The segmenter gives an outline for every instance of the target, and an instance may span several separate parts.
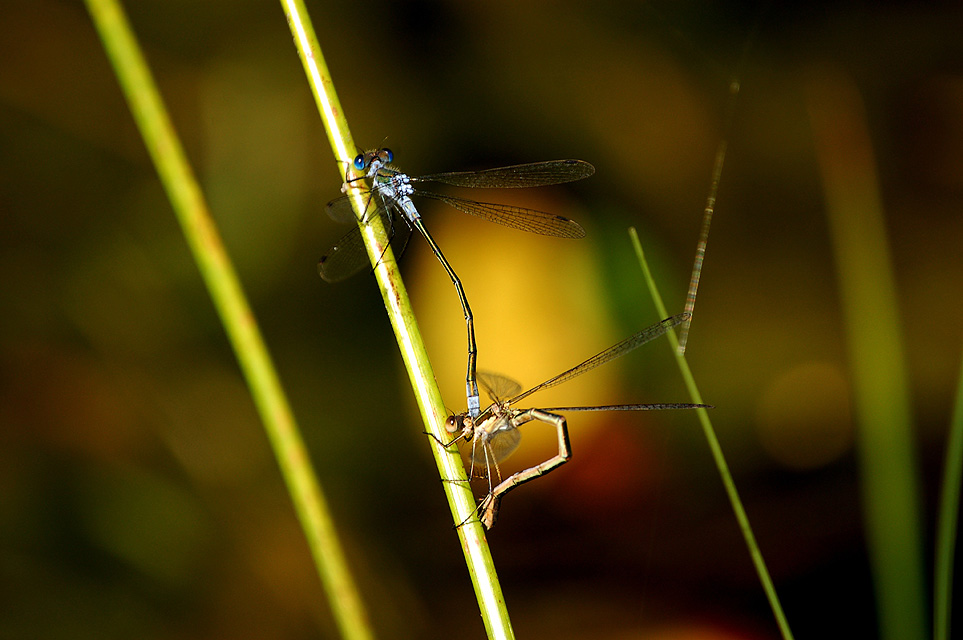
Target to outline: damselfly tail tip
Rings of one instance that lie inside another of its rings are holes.
[[[493,527],[498,514],[501,496],[496,496],[490,493],[482,502],[478,508],[479,518],[486,530],[491,530]]]

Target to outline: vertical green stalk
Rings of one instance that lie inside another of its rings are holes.
[[[811,71],[808,84],[809,109],[827,204],[827,212],[836,260],[852,377],[857,423],[857,450],[869,552],[875,587],[881,639],[925,638],[926,628],[919,472],[917,467],[906,370],[901,345],[897,298],[870,141],[859,95],[849,79],[829,67]]]
[[[368,640],[372,634],[362,602],[351,576],[324,498],[294,418],[239,282],[141,51],[120,5],[116,0],[86,0],[88,8],[139,128],[236,354],[262,420],[310,547],[319,576],[330,598],[335,617],[344,637],[354,640]]]
[[[755,538],[745,510],[706,409],[701,408],[696,410],[706,438],[752,560],[783,638],[789,640],[793,638],[792,634],[763,557]],[[650,293],[660,317],[669,317],[667,311],[650,270],[635,228],[629,228],[629,234],[638,258]],[[674,330],[667,331],[667,337],[687,388],[694,403],[704,403]]]
[[[934,640],[949,640],[950,634],[952,591],[952,582],[961,490],[963,479],[963,370],[959,377],[955,404],[946,447],[946,456],[937,528],[935,560],[934,611]]]
[[[403,358],[422,418],[430,434],[440,442],[452,438],[444,428],[447,414],[402,280],[382,226],[376,220],[362,226],[369,257],[375,267],[375,275]],[[465,523],[457,529],[484,623],[489,637],[506,638],[514,637],[483,527],[474,516],[475,504],[461,458],[457,451],[446,449],[428,437],[455,523]],[[355,147],[308,14],[301,0],[282,0],[283,7],[336,159],[342,163],[355,156]],[[360,197],[355,202],[360,221],[364,210],[364,203]]]

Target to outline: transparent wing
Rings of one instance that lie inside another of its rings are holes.
[[[352,196],[344,195],[329,202],[326,206],[326,210],[330,218],[341,223],[357,223],[357,216],[352,205]],[[365,220],[370,220],[378,212],[387,208],[387,200],[381,192],[382,187],[380,186],[372,190],[367,190],[360,194],[365,203]]]
[[[361,228],[356,225],[337,242],[320,260],[318,266],[320,276],[326,281],[332,283],[344,280],[365,269],[371,269],[371,264],[366,250],[363,241]],[[411,230],[406,224],[400,224],[392,225],[391,215],[383,208],[379,213],[383,223],[391,236],[391,244],[398,257],[402,254],[410,236]]]
[[[554,185],[579,180],[593,175],[595,171],[594,166],[584,161],[567,159],[523,164],[477,171],[444,172],[410,178],[414,182],[433,181],[460,187],[481,188],[521,188]]]
[[[573,407],[560,407],[544,408],[541,410],[552,413],[575,412],[606,411],[642,411],[659,410],[692,409],[698,408],[713,409],[714,405],[683,403],[657,403],[653,404],[631,404]]]
[[[472,463],[476,470],[480,466],[496,464],[506,459],[518,448],[521,438],[521,432],[516,428],[498,431],[488,439],[480,442],[472,449]]]
[[[522,388],[521,384],[512,379],[497,373],[485,371],[477,371],[477,381],[487,393],[492,400],[496,402],[500,402],[512,397],[521,392]]]
[[[565,217],[530,209],[503,204],[483,203],[456,197],[418,190],[415,190],[414,195],[442,201],[459,210],[492,222],[523,231],[563,238],[581,238],[585,236],[585,231],[578,223]]]
[[[688,313],[681,313],[654,324],[566,371],[512,398],[510,402],[515,403],[539,390],[560,384],[625,354],[634,349],[663,335],[671,328],[681,323],[690,317]]]

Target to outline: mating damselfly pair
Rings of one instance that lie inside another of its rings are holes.
[[[418,229],[454,284],[463,311],[468,333],[468,363],[466,379],[467,411],[449,418],[446,429],[456,437],[441,446],[447,447],[459,441],[472,442],[472,473],[488,479],[488,493],[476,510],[486,528],[493,526],[502,496],[513,488],[553,470],[568,460],[571,454],[566,421],[558,412],[581,411],[685,409],[709,406],[683,403],[637,404],[518,410],[512,406],[535,392],[567,381],[650,341],[690,318],[687,312],[661,321],[522,394],[519,384],[496,374],[482,374],[481,381],[493,402],[482,412],[480,405],[476,367],[477,352],[471,308],[460,279],[425,226],[410,196],[420,196],[445,202],[458,210],[516,229],[559,238],[581,238],[586,234],[578,223],[565,217],[511,205],[487,203],[426,191],[416,185],[433,182],[459,187],[490,188],[514,188],[556,185],[592,176],[595,167],[581,160],[560,160],[525,164],[478,171],[445,172],[413,177],[392,166],[393,153],[385,148],[360,153],[350,165],[359,174],[345,182],[344,192],[368,179],[371,185],[359,194],[348,193],[327,204],[328,215],[339,222],[357,222],[357,197],[363,205],[362,222],[381,219],[393,245],[405,248],[412,229]],[[555,426],[558,434],[559,454],[539,464],[502,479],[498,463],[514,451],[520,438],[518,427],[533,420]],[[371,266],[363,244],[361,227],[355,226],[321,260],[318,268],[324,280],[335,283]]]
[[[579,224],[567,218],[531,209],[502,204],[486,203],[432,192],[416,187],[419,183],[435,182],[458,187],[487,188],[518,188],[555,185],[590,177],[596,169],[590,164],[580,160],[561,160],[524,164],[486,170],[436,173],[417,177],[409,176],[392,165],[393,153],[386,148],[360,153],[351,164],[362,175],[344,184],[346,189],[359,180],[369,179],[373,184],[362,196],[364,204],[362,222],[380,218],[391,236],[393,245],[405,248],[411,229],[417,229],[425,239],[455,286],[466,322],[468,335],[468,363],[466,379],[466,394],[469,413],[476,417],[480,411],[476,375],[477,352],[472,311],[460,279],[423,223],[420,214],[411,199],[413,195],[442,201],[466,213],[509,227],[534,233],[562,238],[581,238],[586,234]],[[319,268],[322,278],[330,282],[340,281],[370,266],[363,244],[361,228],[356,226],[321,258]],[[328,214],[337,221],[350,223],[358,220],[349,194],[327,203]]]

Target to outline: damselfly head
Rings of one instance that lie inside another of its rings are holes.
[[[393,161],[393,153],[388,147],[375,150],[369,150],[359,154],[354,158],[353,163],[356,170],[367,170],[373,163],[377,162],[379,166],[389,163]]]
[[[466,417],[463,413],[458,415],[451,415],[446,419],[445,428],[448,433],[455,433],[464,429]]]

